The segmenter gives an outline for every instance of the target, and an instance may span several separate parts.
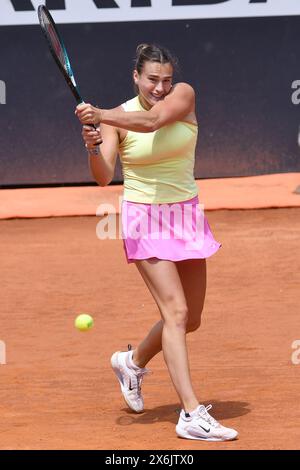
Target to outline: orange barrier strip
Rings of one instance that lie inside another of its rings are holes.
[[[119,211],[119,200],[122,196],[123,186],[119,185],[102,188],[97,186],[44,188],[0,190],[0,219],[69,216],[97,215],[107,212]],[[197,180],[199,191],[200,202],[204,204],[206,210],[231,209],[250,209],[280,207],[300,207],[300,173],[286,173],[237,178],[225,178],[202,180]]]

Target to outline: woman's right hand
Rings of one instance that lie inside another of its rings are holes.
[[[84,125],[82,129],[82,136],[85,143],[85,147],[88,149],[94,149],[95,147],[96,146],[101,144],[102,143],[102,139],[100,127],[98,127],[95,129],[90,126],[88,126]]]

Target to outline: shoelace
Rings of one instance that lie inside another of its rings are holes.
[[[134,383],[131,382],[131,387],[133,384],[133,387],[137,389],[137,394],[139,398],[141,395],[141,386],[144,375],[149,374],[151,374],[151,371],[149,369],[143,368],[145,369],[140,369],[139,371],[135,370],[135,376],[133,380]],[[130,344],[128,344],[128,351],[132,350],[132,345]]]
[[[142,396],[141,395],[141,386],[144,375],[149,374],[150,372],[150,370],[146,369],[142,369],[138,371],[134,371],[134,377],[130,377],[131,385],[132,387],[136,389],[138,397]]]
[[[142,381],[144,376],[150,372],[148,369],[143,369],[145,370],[138,371],[136,375],[137,379],[137,393],[140,398],[141,395],[141,387]]]
[[[208,412],[212,407],[212,405],[210,403],[209,405],[205,407],[204,404],[198,411],[199,418],[200,417],[204,419],[211,425],[215,427],[221,426],[220,425],[217,420],[214,419]]]

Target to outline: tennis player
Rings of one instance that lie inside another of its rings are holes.
[[[133,78],[137,95],[114,109],[100,109],[89,104],[78,105],[75,112],[83,126],[82,134],[88,151],[91,171],[96,181],[102,186],[109,184],[113,178],[117,155],[120,155],[124,179],[124,195],[122,205],[122,226],[124,247],[128,264],[134,262],[157,305],[162,317],[152,328],[142,342],[133,350],[115,352],[112,356],[111,363],[120,384],[125,401],[132,410],[139,413],[145,409],[141,389],[143,377],[148,371],[145,367],[153,357],[162,350],[170,376],[180,400],[182,408],[176,428],[176,434],[182,438],[211,441],[220,441],[236,439],[238,433],[233,429],[225,427],[213,418],[208,412],[211,407],[200,404],[191,381],[186,340],[186,334],[197,330],[200,325],[206,290],[206,259],[218,251],[221,244],[215,241],[208,222],[199,205],[197,187],[193,174],[198,127],[195,111],[195,91],[188,83],[173,84],[173,77],[176,61],[167,49],[154,45],[142,44],[137,47]],[[87,125],[94,124],[99,127],[94,131]]]

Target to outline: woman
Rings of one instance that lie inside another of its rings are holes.
[[[141,387],[143,376],[147,373],[146,364],[162,350],[173,383],[181,402],[182,409],[176,429],[177,435],[183,438],[216,441],[231,440],[237,438],[237,432],[218,423],[208,412],[211,406],[200,405],[193,388],[190,375],[186,342],[186,333],[199,329],[206,290],[206,259],[217,251],[221,245],[214,240],[207,221],[198,206],[197,186],[193,175],[197,130],[197,122],[195,112],[195,94],[193,88],[186,83],[172,84],[175,61],[167,49],[153,45],[142,44],[138,47],[133,77],[137,96],[117,108],[106,110],[83,104],[76,107],[76,113],[83,126],[82,134],[89,154],[90,167],[95,180],[102,186],[109,184],[113,177],[118,153],[122,163],[124,182],[124,195],[122,209],[122,226],[125,251],[128,263],[134,262],[158,306],[162,319],[156,323],[136,349],[112,354],[111,362],[127,405],[136,412],[142,412],[144,408]],[[87,124],[98,125],[95,131]]]

